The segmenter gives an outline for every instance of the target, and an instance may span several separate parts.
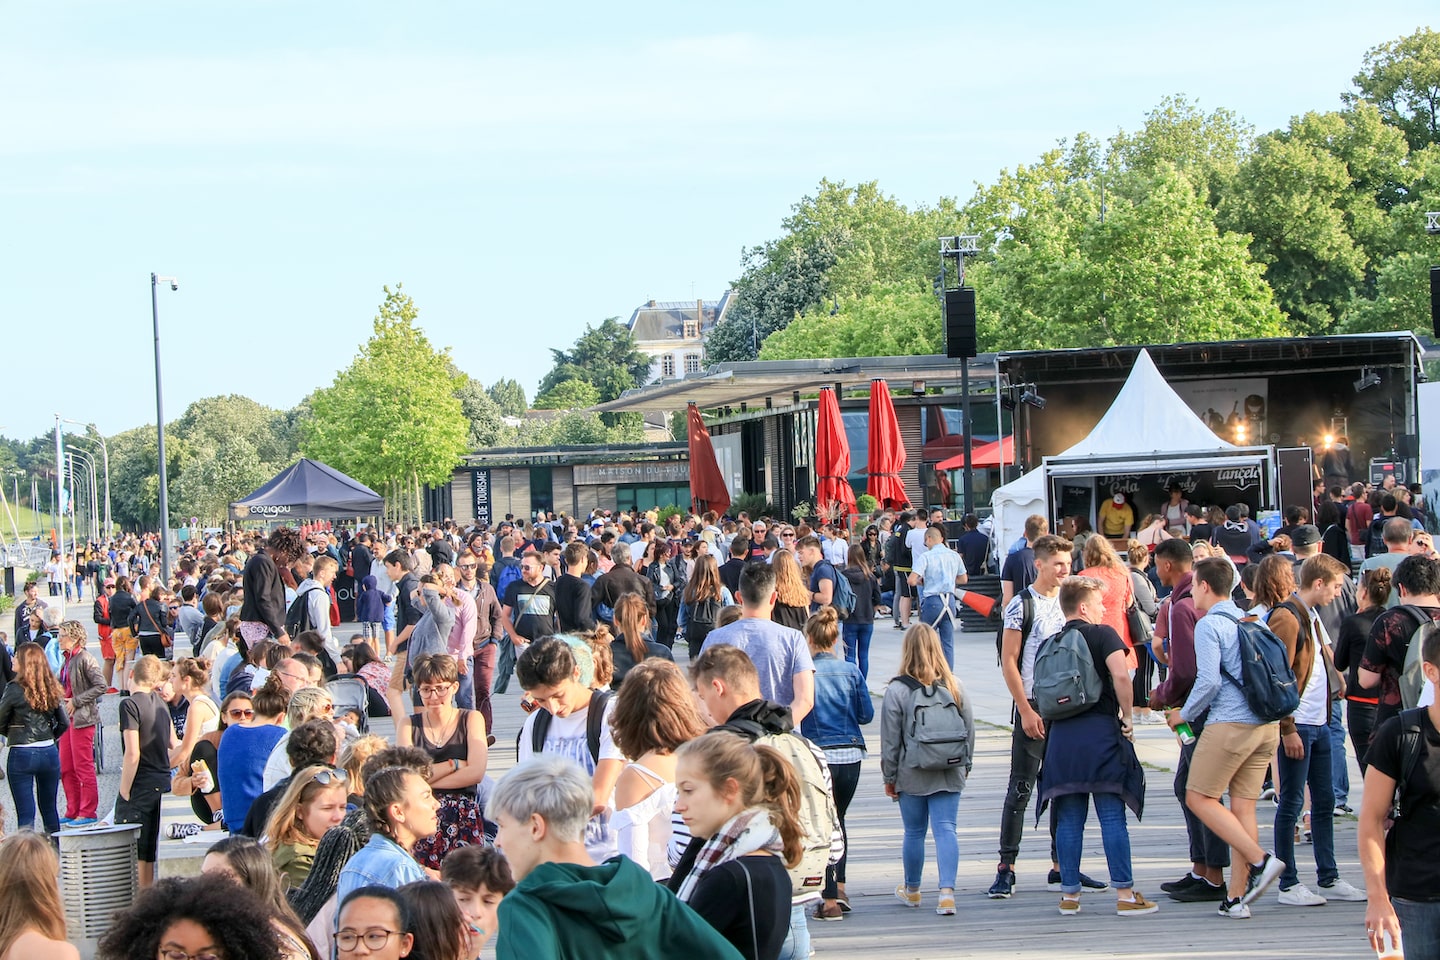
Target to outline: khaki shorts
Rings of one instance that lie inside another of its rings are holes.
[[[1191,761],[1187,789],[1212,798],[1219,798],[1228,790],[1232,798],[1257,800],[1262,792],[1267,766],[1274,760],[1279,742],[1279,727],[1277,723],[1254,725],[1239,723],[1209,723],[1202,729]]]

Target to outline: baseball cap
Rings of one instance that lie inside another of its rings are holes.
[[[1321,542],[1321,533],[1315,525],[1309,524],[1303,524],[1294,528],[1291,532],[1292,543],[1296,546],[1308,546]]]

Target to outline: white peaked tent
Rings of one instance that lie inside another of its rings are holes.
[[[1127,381],[1113,403],[1086,438],[1060,454],[1043,460],[1046,478],[1216,469],[1228,466],[1256,465],[1271,460],[1269,447],[1240,447],[1218,438],[1180,398],[1160,374],[1147,350],[1141,349]]]
[[[1202,422],[1161,376],[1147,350],[1141,350],[1126,382],[1109,409],[1085,438],[1056,457],[1046,457],[1042,466],[997,489],[992,495],[992,538],[1000,551],[1022,535],[1025,518],[1035,512],[1050,516],[1054,479],[1231,469],[1257,472],[1255,482],[1273,486],[1275,476],[1270,447],[1240,447],[1222,440]]]

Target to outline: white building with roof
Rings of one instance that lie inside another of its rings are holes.
[[[704,361],[704,340],[709,331],[723,319],[732,302],[733,291],[728,291],[717,301],[702,300],[671,302],[651,300],[635,309],[627,324],[638,348],[653,358],[649,382],[677,379],[701,371]]]

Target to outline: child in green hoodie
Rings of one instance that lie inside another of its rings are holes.
[[[538,755],[512,769],[492,793],[487,811],[500,825],[496,843],[506,855],[518,884],[500,903],[497,960],[637,960],[666,955],[740,960],[740,953],[714,929],[633,861],[618,855],[596,865],[585,850],[584,832],[594,804],[592,780],[574,763],[561,757]]]

